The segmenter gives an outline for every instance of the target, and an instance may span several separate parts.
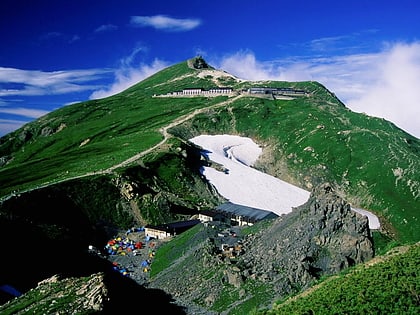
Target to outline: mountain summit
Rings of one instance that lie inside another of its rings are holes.
[[[16,262],[39,255],[39,247],[13,247],[2,262],[2,269],[11,271],[0,280],[24,293],[41,281],[56,274],[79,276],[101,271],[108,267],[101,259],[100,270],[97,259],[85,255],[89,244],[101,248],[111,236],[134,226],[159,225],[196,218],[203,211],[213,210],[226,201],[201,173],[201,169],[210,167],[216,171],[226,172],[223,166],[206,158],[205,150],[189,140],[200,135],[235,135],[251,138],[262,150],[253,168],[310,192],[328,182],[349,206],[369,210],[381,219],[381,229],[372,233],[374,251],[379,252],[390,244],[419,242],[418,200],[420,193],[420,141],[387,121],[350,111],[333,93],[317,82],[253,81],[242,80],[222,70],[216,69],[199,56],[166,68],[118,94],[106,98],[69,105],[52,112],[0,138],[0,232],[3,240],[13,238],[18,244],[35,243],[42,247],[45,252],[44,262],[30,274],[24,273]],[[346,266],[356,261],[352,255]],[[319,238],[328,243],[325,235]],[[264,224],[256,226],[264,231]]]
[[[417,208],[419,195],[419,141],[387,121],[352,112],[328,90],[317,82],[251,81],[241,80],[224,71],[212,68],[199,56],[166,68],[122,92],[108,98],[69,105],[47,114],[0,139],[0,156],[1,198],[6,199],[17,194],[77,178],[110,173],[149,158],[170,144],[169,138],[186,141],[196,135],[226,133],[248,136],[264,148],[263,156],[257,167],[267,173],[309,190],[317,183],[327,181],[335,183],[344,191],[353,206],[372,210],[389,223],[388,233],[398,238],[418,240]]]

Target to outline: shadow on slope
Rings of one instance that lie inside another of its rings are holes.
[[[105,282],[109,295],[109,301],[105,306],[105,313],[116,314],[122,311],[137,311],[144,305],[153,306],[155,310],[172,314],[185,314],[182,308],[172,303],[170,296],[161,290],[149,289],[140,285],[130,278],[123,276],[114,270],[111,262],[97,255],[88,252],[89,245],[93,245],[100,249],[105,244],[109,236],[103,228],[90,222],[86,213],[61,191],[52,189],[45,190],[28,193],[18,198],[14,198],[1,204],[0,221],[0,238],[3,244],[0,262],[0,286],[11,287],[23,294],[36,287],[40,281],[59,274],[60,278],[83,277],[102,271],[105,275]],[[1,305],[15,297],[10,292],[0,291],[0,301]],[[137,297],[133,302],[128,300],[133,296]]]

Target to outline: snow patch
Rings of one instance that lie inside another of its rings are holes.
[[[352,207],[351,210],[368,217],[369,223],[369,228],[372,229],[378,229],[380,228],[380,224],[379,219],[377,216],[370,212],[366,210]]]
[[[203,174],[216,188],[220,194],[230,201],[234,203],[265,210],[271,211],[279,215],[291,212],[293,207],[296,207],[306,202],[310,196],[309,192],[286,182],[252,168],[252,166],[258,158],[263,150],[249,138],[231,135],[202,135],[191,139],[190,141],[206,150],[209,159],[224,166],[228,171],[226,172],[221,172],[209,167],[204,167]]]
[[[228,171],[222,172],[210,167],[204,167],[202,173],[217,190],[224,197],[233,203],[261,209],[271,211],[279,215],[285,214],[291,212],[294,208],[303,204],[309,199],[310,192],[293,185],[257,170],[252,167],[263,150],[250,138],[232,135],[200,135],[189,140],[204,149],[208,158],[212,161],[224,166]],[[365,210],[351,208],[353,210],[368,216],[370,229],[375,229],[379,228],[379,220],[375,215]]]

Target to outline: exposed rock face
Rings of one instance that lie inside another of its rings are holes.
[[[190,257],[186,254],[157,276],[149,285],[170,292],[174,298],[184,305],[195,305],[196,301],[201,301],[201,306],[210,309],[216,303],[227,286],[231,291],[235,291],[238,297],[235,303],[240,303],[250,298],[249,283],[258,283],[270,289],[268,294],[272,294],[272,298],[280,298],[309,287],[315,280],[324,275],[332,275],[352,265],[366,261],[373,257],[374,252],[367,218],[351,210],[349,204],[339,196],[328,183],[314,189],[308,201],[288,214],[276,219],[266,228],[255,234],[242,238],[242,248],[239,256],[232,260],[227,257],[215,255],[216,247],[209,239],[219,238],[211,227],[202,230],[202,238],[207,240],[192,248]],[[196,309],[193,314],[201,314]]]
[[[108,300],[108,290],[104,282],[104,273],[97,273],[85,278],[71,278],[61,279],[56,275],[42,281],[38,283],[38,286],[27,293],[19,300],[12,300],[7,304],[0,307],[0,309],[7,310],[9,306],[12,310],[14,305],[19,305],[19,303],[26,304],[25,313],[36,313],[41,312],[45,314],[80,314],[95,313],[103,311],[104,307]],[[63,302],[66,306],[64,310],[62,306]]]
[[[208,64],[206,62],[201,56],[198,56],[194,59],[193,66],[196,69],[202,69],[209,68]]]
[[[239,256],[234,260],[215,254],[215,243],[211,241],[218,232],[210,227],[201,229],[195,237],[195,245],[148,284],[148,288],[153,291],[159,289],[170,293],[180,306],[188,308],[191,314],[217,314],[209,311],[227,287],[231,290],[236,291],[238,304],[250,298],[248,280],[255,280],[255,283],[265,283],[273,298],[280,298],[308,287],[321,276],[334,274],[347,267],[369,260],[374,254],[367,217],[351,211],[349,204],[339,196],[328,183],[315,188],[307,202],[290,213],[276,219],[266,228],[255,234],[242,238],[242,248]],[[32,307],[37,310],[45,308],[46,312],[54,310],[52,302],[70,294],[75,299],[68,302],[67,310],[99,312],[110,303],[119,304],[119,297],[111,297],[110,290],[104,283],[103,273],[97,273],[85,278],[72,278],[60,280],[56,276],[40,283],[36,291],[43,292],[43,296]],[[144,289],[127,286],[126,290],[142,295],[147,293]],[[121,282],[114,286],[123,289],[128,283],[123,286]],[[26,296],[31,299],[30,291]],[[10,304],[3,309],[14,306]],[[196,301],[201,301],[199,306]]]
[[[373,246],[367,218],[351,210],[349,204],[336,194],[330,184],[323,184],[316,188],[307,202],[289,214],[281,217],[267,230],[246,239],[244,244],[245,252],[238,264],[242,267],[244,276],[258,279],[273,282],[281,295],[290,293],[294,290],[308,287],[312,281],[323,275],[335,274],[345,268],[371,259],[374,254]]]

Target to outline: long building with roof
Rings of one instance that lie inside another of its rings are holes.
[[[213,210],[203,213],[199,216],[201,221],[220,221],[220,216],[224,217],[226,221],[230,221],[231,225],[237,225],[241,226],[246,225],[252,225],[257,222],[262,220],[269,219],[273,219],[279,216],[273,212],[265,210],[242,205],[236,204],[229,202],[220,205]]]

